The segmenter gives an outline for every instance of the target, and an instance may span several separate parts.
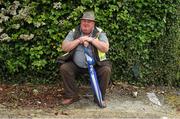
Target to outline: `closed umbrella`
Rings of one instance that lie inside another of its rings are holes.
[[[99,103],[99,106],[102,107],[103,107],[102,100],[102,96],[98,81],[97,77],[96,72],[93,66],[95,63],[94,59],[91,57],[88,51],[88,48],[86,47],[84,47],[84,51],[88,66],[88,69],[90,77],[91,86],[95,95],[96,95],[97,99]]]

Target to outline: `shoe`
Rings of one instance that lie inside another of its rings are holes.
[[[94,103],[95,103],[101,108],[106,108],[107,106],[106,102],[107,101],[103,100],[101,105],[98,101],[99,100],[94,99]]]
[[[64,100],[60,103],[63,105],[69,105],[73,103],[78,101],[79,100],[81,99],[78,97],[75,98],[71,98],[63,99]]]

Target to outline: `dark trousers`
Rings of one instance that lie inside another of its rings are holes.
[[[79,89],[77,85],[75,80],[79,74],[80,75],[86,73],[88,73],[88,69],[80,68],[72,62],[67,62],[63,64],[60,67],[60,71],[63,81],[65,96],[65,98],[76,98],[78,95]],[[106,90],[108,86],[110,78],[111,72],[111,66],[107,65],[99,66],[95,65],[97,66],[94,66],[95,70],[96,70],[97,76],[99,82],[101,93],[102,91],[102,95],[103,101],[105,98]]]

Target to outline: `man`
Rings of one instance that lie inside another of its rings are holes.
[[[105,33],[99,28],[95,26],[95,19],[94,12],[92,11],[85,11],[83,15],[80,22],[80,25],[76,27],[76,28],[69,32],[62,44],[62,47],[63,51],[72,53],[72,60],[64,63],[60,66],[60,72],[63,79],[64,90],[65,94],[65,98],[62,102],[62,104],[67,105],[79,100],[78,89],[77,84],[76,86],[75,80],[76,76],[80,75],[81,74],[88,73],[88,68],[86,58],[84,52],[84,47],[88,47],[88,51],[95,60],[95,64],[94,67],[96,71],[98,80],[99,80],[99,84],[102,95],[103,102],[103,106],[106,107],[106,103],[105,99],[106,89],[107,89],[110,78],[111,72],[111,65],[109,61],[107,60],[105,52],[106,53],[107,53],[109,49],[109,43]],[[94,96],[94,102],[98,104],[98,102],[96,96]]]

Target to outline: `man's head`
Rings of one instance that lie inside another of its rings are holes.
[[[94,27],[95,23],[95,19],[94,12],[92,11],[88,11],[84,12],[84,13],[81,19],[81,24],[80,24],[82,32],[87,35],[91,33]]]

